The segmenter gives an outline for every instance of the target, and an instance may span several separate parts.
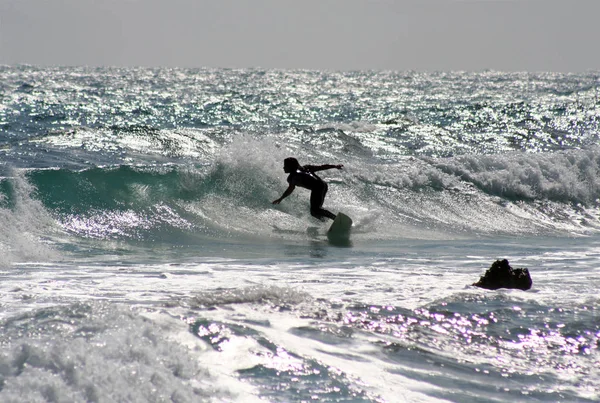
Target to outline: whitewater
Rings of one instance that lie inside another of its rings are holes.
[[[596,402],[600,400],[600,165],[600,72],[577,73],[421,72],[54,67],[0,65],[0,402]],[[309,215],[309,192],[299,188],[279,205],[271,204],[287,187],[282,159],[292,156],[305,165],[344,164],[344,169],[319,172],[329,186],[324,208],[349,215],[354,221],[350,243],[339,245],[327,241],[328,224]],[[527,267],[534,283],[530,290],[486,290],[472,286],[497,259],[508,259],[512,267]]]

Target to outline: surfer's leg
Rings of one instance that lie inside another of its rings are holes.
[[[321,207],[323,203],[324,197],[324,193],[326,193],[326,189],[319,188],[317,189],[313,189],[311,193],[310,200],[310,211],[311,215],[319,219],[320,219],[324,216],[321,212]]]
[[[311,204],[310,209],[311,215],[319,219],[326,217],[331,219],[335,219],[336,215],[327,210],[323,209],[322,207],[327,190],[327,184],[321,188],[315,189],[311,192],[310,203]]]
[[[336,215],[329,211],[324,209],[320,209],[321,211],[321,215],[325,217],[329,218],[335,221]]]

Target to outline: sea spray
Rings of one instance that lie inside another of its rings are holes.
[[[26,170],[11,170],[8,176],[0,179],[2,192],[0,202],[0,249],[1,253],[0,266],[4,266],[14,262],[26,260],[42,260],[55,259],[60,255],[51,246],[48,240],[54,234],[61,231],[55,220],[41,202],[35,198],[37,190],[28,182]]]

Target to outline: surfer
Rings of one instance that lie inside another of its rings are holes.
[[[291,157],[284,160],[284,172],[289,174],[287,181],[289,185],[281,197],[273,201],[272,204],[279,204],[282,200],[290,195],[294,190],[296,186],[299,186],[311,190],[310,203],[310,211],[311,215],[319,219],[326,217],[334,220],[336,215],[322,208],[328,188],[328,186],[315,172],[334,168],[338,169],[342,169],[343,165],[332,165],[328,164],[322,165],[309,165],[301,166],[296,158]]]

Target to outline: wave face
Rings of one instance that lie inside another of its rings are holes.
[[[368,240],[382,239],[460,237],[509,234],[540,235],[595,232],[599,229],[598,214],[600,156],[597,150],[571,150],[558,153],[486,155],[445,158],[407,158],[388,163],[356,158],[341,171],[330,171],[322,174],[331,184],[325,206],[335,211],[344,211],[356,218],[356,237]],[[178,243],[196,243],[199,235],[226,239],[233,236],[293,239],[308,237],[306,228],[324,226],[309,215],[308,192],[300,188],[277,208],[270,204],[285,188],[285,176],[274,160],[270,166],[256,163],[270,153],[266,146],[260,151],[266,154],[235,161],[226,156],[205,166],[182,165],[156,166],[121,166],[75,170],[65,168],[22,171],[1,181],[3,225],[11,225],[16,233],[22,220],[38,221],[40,217],[71,234],[85,238],[102,239],[124,239]]]
[[[203,237],[226,239],[231,237],[306,238],[316,226],[320,232],[324,225],[308,215],[308,194],[301,189],[276,208],[270,204],[286,187],[281,160],[293,154],[304,164],[343,163],[346,168],[322,173],[331,186],[324,207],[355,217],[357,239],[444,238],[510,234],[533,235],[592,233],[598,231],[600,150],[598,146],[600,120],[597,76],[593,74],[459,73],[327,72],[199,69],[101,69],[67,68],[43,69],[23,66],[0,68],[2,98],[0,146],[0,205],[5,233],[31,233],[33,237],[49,237],[48,226],[37,223],[40,216],[53,230],[84,238],[196,243]]]

